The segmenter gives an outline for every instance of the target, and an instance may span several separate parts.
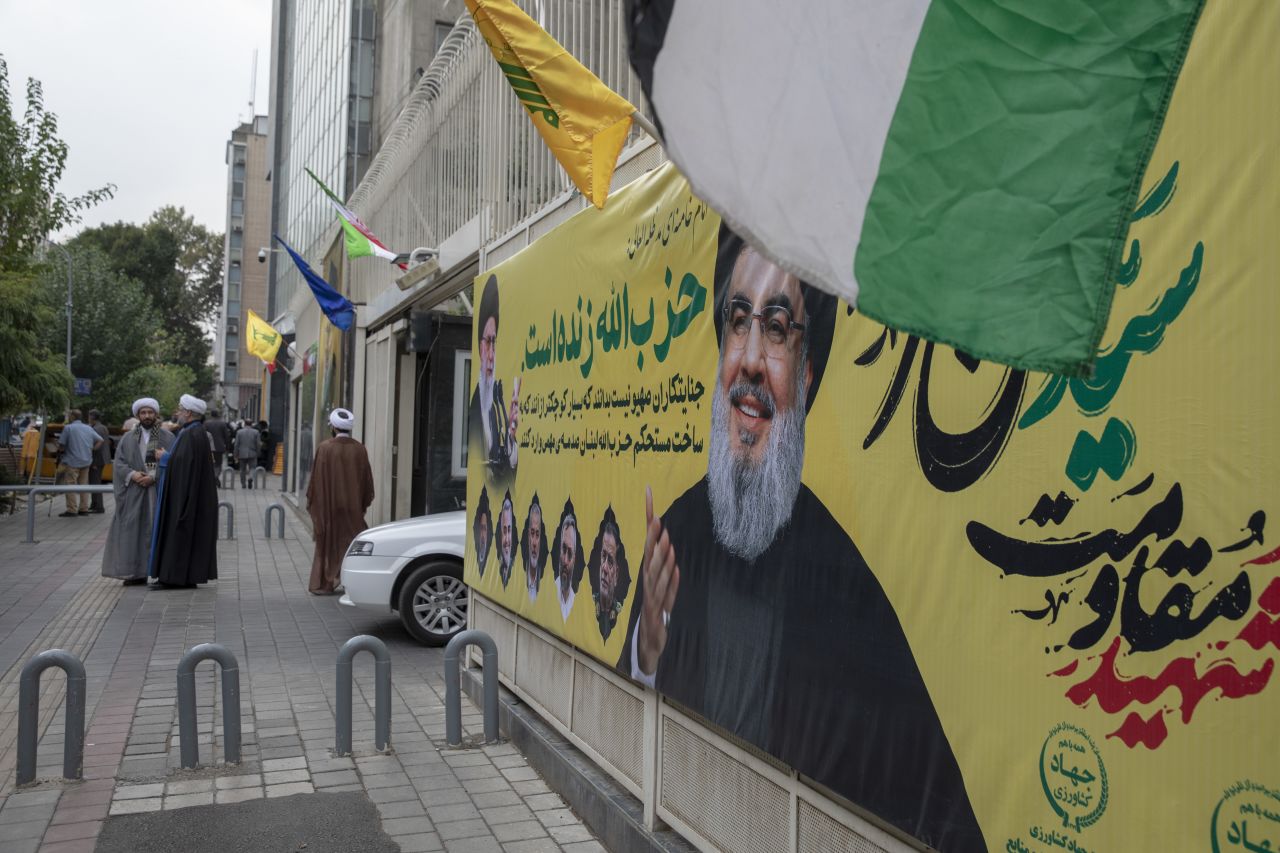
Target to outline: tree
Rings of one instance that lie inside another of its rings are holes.
[[[72,242],[73,247],[94,247],[102,252],[109,269],[118,275],[137,280],[148,295],[166,333],[167,349],[157,354],[160,362],[186,365],[191,371],[194,380],[193,393],[206,395],[213,386],[213,372],[209,362],[211,346],[207,330],[211,328],[221,302],[223,237],[197,224],[182,208],[169,206],[160,209],[143,225],[120,222],[98,226],[81,232]]]
[[[41,339],[41,333],[53,324],[53,313],[33,296],[36,290],[33,275],[0,270],[0,413],[16,412],[28,408],[43,411],[61,410],[67,404],[72,378],[63,365],[60,356],[53,355]]]
[[[126,383],[139,396],[145,395],[155,397],[160,404],[162,416],[166,416],[176,409],[182,394],[189,393],[194,386],[195,378],[190,369],[182,365],[165,364],[161,365],[149,365],[136,371],[127,378]]]
[[[129,382],[130,375],[144,367],[153,365],[168,347],[165,334],[147,293],[138,281],[113,271],[105,254],[94,246],[73,244],[71,266],[73,303],[72,332],[73,373],[76,377],[92,380],[92,393],[76,401],[83,406],[99,409],[108,423],[119,423],[130,415],[130,403],[140,394]],[[66,278],[65,262],[59,257],[40,277],[40,296],[54,320],[45,327],[44,339],[48,347],[55,350],[64,346]]]
[[[42,339],[42,333],[53,320],[37,296],[35,248],[49,234],[78,221],[82,212],[112,195],[114,188],[111,184],[70,199],[56,189],[68,158],[68,145],[57,136],[57,116],[45,110],[40,82],[28,80],[26,109],[21,123],[14,119],[6,63],[0,56],[0,413],[29,407],[54,408],[62,406],[69,395],[72,377]]]

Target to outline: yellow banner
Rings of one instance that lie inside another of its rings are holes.
[[[1280,59],[1256,33],[1280,31],[1280,3],[1208,4],[1136,210],[1109,328],[1093,379],[1069,380],[1001,368],[878,326],[824,300],[741,246],[668,166],[619,191],[606,212],[586,211],[478,279],[466,581],[482,594],[766,750],[901,829],[943,850],[1280,850],[1276,661],[1280,654],[1280,549],[1266,521],[1276,513],[1280,457],[1267,450],[1280,411],[1266,379],[1280,362],[1280,288],[1280,196],[1274,104]]]

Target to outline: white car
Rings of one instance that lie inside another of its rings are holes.
[[[397,611],[406,630],[416,639],[428,645],[443,645],[466,626],[468,591],[463,581],[463,562],[466,522],[463,510],[413,518],[381,525],[364,531],[352,542],[341,566],[341,583],[345,590],[339,601],[343,605],[382,612]]]

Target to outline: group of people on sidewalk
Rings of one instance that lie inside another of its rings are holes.
[[[214,467],[220,474],[225,464],[238,469],[241,488],[254,488],[253,473],[258,465],[269,470],[273,459],[273,447],[267,421],[259,421],[256,425],[246,420],[235,422],[223,421],[216,410],[209,414],[205,424],[210,441]]]
[[[55,482],[62,485],[100,485],[102,472],[110,460],[110,435],[97,410],[88,412],[89,423],[81,421],[82,414],[79,409],[72,409],[58,439],[61,455],[56,471]],[[60,514],[63,518],[104,513],[102,494],[83,492],[65,494],[66,510]]]
[[[258,431],[250,426],[241,427],[228,443],[228,426],[219,419],[205,423],[206,402],[184,393],[175,417],[178,427],[176,434],[163,428],[159,418],[160,404],[153,398],[139,398],[131,408],[136,421],[119,440],[115,453],[113,478],[115,509],[103,557],[102,576],[120,579],[126,586],[151,582],[151,589],[190,588],[217,578],[218,471],[228,446],[243,462],[240,466],[242,488],[251,488],[244,479],[260,449]],[[308,591],[317,595],[339,595],[341,560],[354,537],[366,527],[364,516],[374,497],[372,472],[365,447],[351,436],[355,415],[341,407],[330,414],[332,437],[318,446],[306,497],[313,524],[315,549]],[[79,429],[68,436],[64,428],[68,448],[99,450],[107,439],[92,440]],[[97,437],[88,425],[78,424]]]

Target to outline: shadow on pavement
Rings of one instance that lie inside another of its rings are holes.
[[[309,853],[348,853],[353,850],[371,853],[399,853],[400,846],[382,831],[378,810],[362,792],[302,794],[230,804],[194,806],[172,810],[108,817],[95,847],[96,853],[157,853],[180,850],[186,853],[265,853],[277,851],[305,851]]]

